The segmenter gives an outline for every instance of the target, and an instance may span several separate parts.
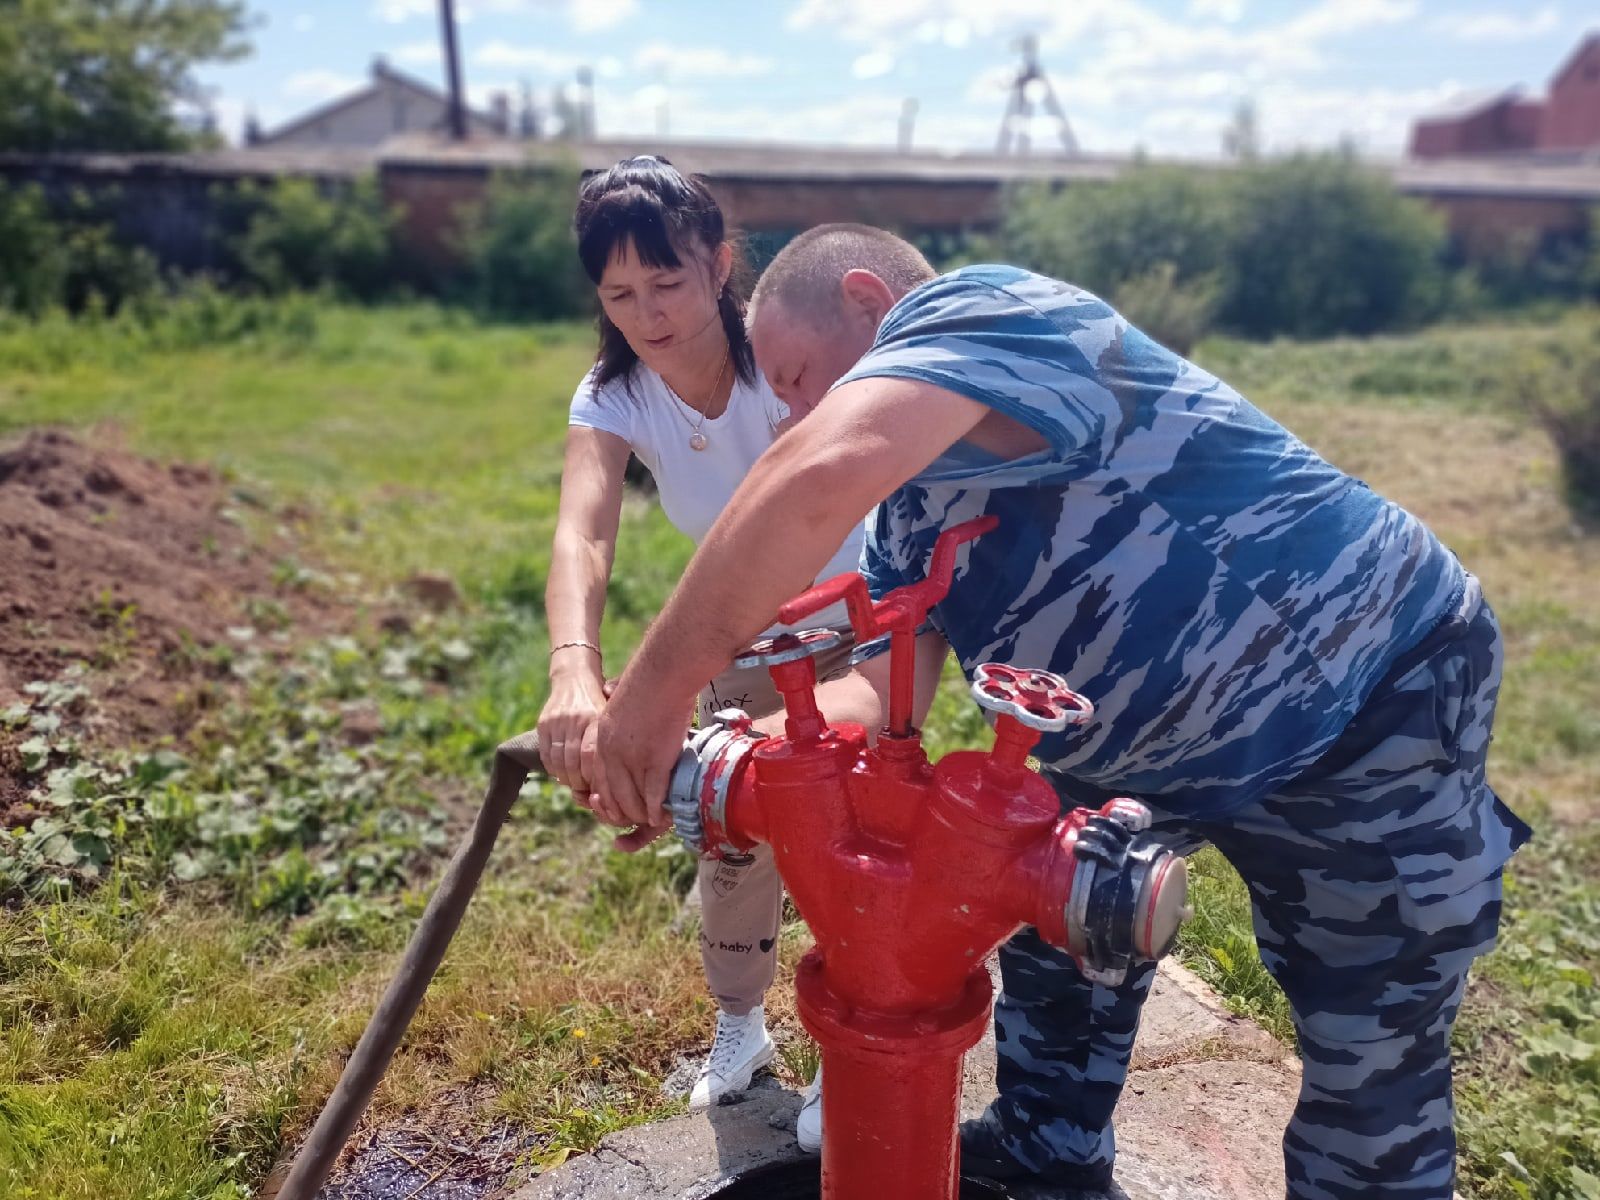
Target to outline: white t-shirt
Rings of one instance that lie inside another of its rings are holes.
[[[669,521],[698,545],[759,456],[774,442],[776,425],[788,412],[760,374],[753,385],[736,378],[728,404],[721,416],[701,422],[700,415],[677,398],[658,373],[639,363],[629,376],[619,377],[596,389],[593,370],[580,382],[572,402],[568,424],[600,430],[622,438],[654,477],[662,507]],[[859,570],[864,525],[858,524],[820,573],[818,579]],[[805,627],[847,624],[845,609],[839,604],[804,620]],[[708,442],[704,450],[695,451],[688,442],[697,426]]]

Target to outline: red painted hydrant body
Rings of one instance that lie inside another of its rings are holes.
[[[896,660],[889,726],[871,747],[860,725],[829,726],[817,711],[811,655],[830,634],[805,634],[760,642],[741,663],[766,662],[787,704],[786,737],[761,739],[738,713],[693,736],[673,780],[671,804],[680,835],[698,852],[734,858],[765,842],[817,945],[801,962],[796,981],[801,1019],[822,1048],[824,1067],[823,1196],[828,1200],[954,1200],[958,1186],[957,1124],[962,1054],[979,1040],[991,1012],[990,951],[1024,924],[1073,954],[1089,976],[1115,983],[1132,959],[1157,957],[1169,950],[1184,912],[1185,861],[1135,837],[1149,822],[1148,810],[1128,799],[1062,814],[1057,792],[1025,763],[1041,732],[1086,719],[1093,710],[1053,675],[995,665],[981,668],[972,689],[979,702],[998,712],[994,750],[953,753],[931,766],[910,723],[910,673]],[[993,526],[990,518],[943,534],[927,580],[871,604],[859,575],[829,580],[783,608],[779,618],[789,624],[842,597],[848,601],[859,640],[891,633],[893,654],[908,664],[915,630],[949,585],[956,544]]]

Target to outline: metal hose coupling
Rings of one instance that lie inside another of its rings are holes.
[[[747,862],[752,856],[726,841],[726,802],[739,763],[761,739],[751,734],[752,720],[743,710],[732,708],[717,711],[709,724],[689,734],[670,779],[667,803],[676,835],[695,855],[721,859],[734,863]]]
[[[1187,861],[1145,834],[1151,824],[1151,812],[1138,801],[1118,797],[1095,811],[1078,809],[1063,823],[1057,842],[1058,853],[1039,928],[1045,939],[1071,952],[1085,978],[1107,986],[1120,986],[1134,961],[1159,959],[1171,951],[1183,921],[1193,915],[1187,903]]]

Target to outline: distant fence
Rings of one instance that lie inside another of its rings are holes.
[[[679,167],[703,175],[737,226],[756,235],[788,234],[825,221],[858,221],[891,226],[909,234],[946,234],[990,230],[1000,221],[1007,188],[1031,180],[1069,188],[1114,178],[1129,166],[1127,160],[1096,158],[1064,159],[894,153],[805,147],[604,142],[561,147],[547,144],[490,143],[367,151],[238,150],[202,155],[0,155],[0,180],[40,183],[56,201],[75,191],[97,197],[115,196],[114,219],[121,236],[150,248],[163,264],[187,271],[215,269],[226,260],[220,243],[236,216],[227,203],[228,193],[243,181],[289,175],[319,178],[334,186],[365,171],[377,171],[385,197],[403,208],[401,243],[425,275],[449,270],[459,255],[456,236],[463,208],[482,199],[489,177],[499,169],[535,167],[572,157],[584,171],[598,169],[633,153],[665,152]],[[1397,188],[1441,208],[1459,242],[1476,252],[1517,237],[1545,239],[1576,236],[1586,230],[1589,209],[1600,202],[1600,166],[1484,160],[1438,160],[1388,165]]]

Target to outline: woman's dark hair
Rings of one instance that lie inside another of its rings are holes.
[[[642,156],[624,160],[586,180],[581,186],[574,221],[580,259],[589,278],[598,286],[608,262],[621,243],[629,243],[640,262],[652,268],[681,269],[684,254],[713,253],[727,238],[723,214],[704,183],[681,173],[666,158]],[[736,373],[747,385],[755,380],[754,356],[745,328],[744,276],[748,273],[742,255],[735,249],[732,271],[716,300]],[[599,386],[630,374],[639,359],[623,335],[602,311],[597,320],[600,337],[595,384]]]

